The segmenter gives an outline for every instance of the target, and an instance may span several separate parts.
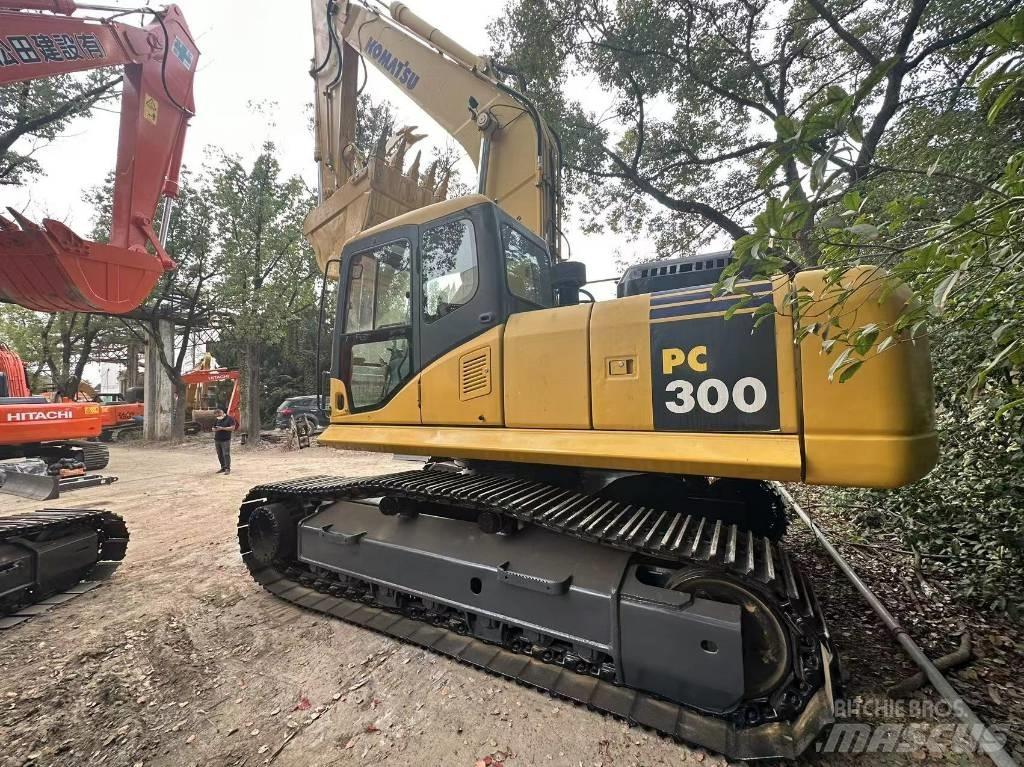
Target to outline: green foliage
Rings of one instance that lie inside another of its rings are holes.
[[[838,195],[880,171],[877,160],[904,132],[902,126],[915,109],[941,113],[945,102],[958,103],[966,81],[979,64],[976,42],[1008,15],[1017,3],[991,4],[976,0],[953,4],[937,0],[889,5],[806,0],[769,4],[741,0],[607,3],[590,0],[509,0],[503,15],[490,29],[498,59],[522,73],[521,81],[562,136],[569,194],[580,195],[590,213],[589,228],[652,234],[667,252],[693,252],[718,237],[740,238],[771,198],[790,198],[784,214],[797,233]],[[589,98],[590,112],[569,96],[585,89],[603,96]],[[817,255],[809,242],[800,254],[800,262],[815,262]]]
[[[23,185],[43,171],[33,154],[38,147],[57,138],[75,117],[88,115],[96,104],[118,95],[115,86],[121,82],[121,77],[102,70],[83,75],[67,75],[36,80],[0,87],[0,185]]]
[[[993,610],[1024,611],[1024,457],[1021,438],[1024,433],[1024,413],[1019,409],[999,415],[1008,397],[1001,382],[989,380],[984,393],[974,396],[964,393],[963,368],[983,365],[984,352],[969,329],[946,324],[933,342],[933,348],[942,351],[934,356],[938,427],[940,434],[940,464],[930,475],[915,484],[892,491],[834,491],[835,502],[868,508],[854,519],[863,528],[897,533],[907,545],[922,554],[922,566],[957,584],[962,594]]]
[[[859,521],[896,531],[933,566],[958,582],[963,592],[992,608],[1018,610],[1024,605],[1024,457],[1020,438],[1024,421],[1024,178],[1024,155],[1021,151],[1021,84],[1024,14],[1020,13],[973,37],[959,60],[973,63],[962,71],[951,92],[925,93],[864,165],[864,126],[879,104],[863,96],[865,85],[853,92],[825,91],[802,118],[777,125],[777,141],[760,180],[767,186],[775,168],[788,164],[796,172],[788,186],[772,191],[750,234],[737,241],[735,268],[761,275],[810,264],[826,267],[827,289],[839,302],[832,319],[801,326],[799,336],[819,335],[823,352],[833,357],[830,375],[841,381],[853,376],[866,360],[909,338],[929,334],[935,373],[941,452],[938,467],[920,483],[889,493],[839,492],[837,496],[877,510]],[[888,275],[885,291],[901,280],[916,294],[893,324],[840,328],[835,317],[843,314],[852,295],[846,269],[857,264],[883,267]],[[882,60],[864,82],[889,80],[905,62]],[[797,308],[811,296],[791,295]]]
[[[225,318],[219,325],[220,341],[235,345],[242,354],[243,384],[243,426],[251,435],[259,432],[262,386],[260,372],[265,351],[285,339],[289,328],[315,305],[319,273],[313,254],[303,236],[303,220],[315,203],[314,196],[300,177],[282,178],[274,145],[268,141],[252,165],[247,166],[237,157],[221,152],[210,179],[218,246],[223,262],[223,274],[216,293]]]

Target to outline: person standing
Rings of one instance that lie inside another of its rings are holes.
[[[233,434],[238,423],[221,408],[217,408],[215,412],[216,420],[213,428],[216,452],[221,467],[217,474],[231,475],[231,456],[230,451]]]

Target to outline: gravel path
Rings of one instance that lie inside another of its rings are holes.
[[[274,765],[302,767],[333,764],[561,766],[626,765],[725,765],[722,757],[690,748],[386,638],[282,603],[253,584],[238,556],[235,538],[236,506],[249,487],[262,481],[317,473],[368,474],[408,469],[411,464],[388,456],[314,449],[291,453],[276,445],[248,453],[237,446],[232,476],[218,477],[212,445],[203,443],[172,447],[115,446],[109,471],[121,477],[117,484],[67,495],[61,505],[110,509],[125,516],[132,536],[126,561],[102,587],[0,636],[0,765]],[[856,610],[840,614],[859,623],[837,630],[842,653],[863,641],[880,648],[889,642],[863,630],[871,622]],[[893,652],[874,675],[861,676],[852,689],[871,692],[908,670]],[[921,763],[921,753],[863,757],[871,763]],[[811,557],[814,580],[831,578],[827,564]],[[1,497],[4,511],[28,510],[33,505]],[[813,763],[841,762],[837,757],[811,756]],[[955,764],[985,763],[959,756]]]

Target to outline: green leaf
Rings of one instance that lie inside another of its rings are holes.
[[[843,370],[839,378],[839,383],[846,383],[860,368],[864,362],[862,359],[851,364]]]
[[[854,212],[859,212],[860,209],[863,202],[860,193],[856,190],[851,190],[844,195],[842,199],[843,206],[848,210]]]
[[[854,350],[852,347],[847,347],[833,363],[828,372],[828,381],[833,381],[835,373],[847,363]]]
[[[859,115],[855,115],[850,120],[848,128],[848,133],[853,140],[858,143],[863,143],[864,139],[863,126],[863,120]]]
[[[880,233],[877,227],[868,223],[858,223],[846,228],[850,233],[869,240],[879,239]]]
[[[784,141],[790,140],[796,136],[799,130],[795,121],[791,118],[785,115],[781,115],[775,119],[774,124],[777,136]]]
[[[945,278],[943,280],[935,290],[932,299],[931,307],[930,311],[933,316],[940,316],[943,312],[949,296],[959,277],[960,271],[954,271]]]

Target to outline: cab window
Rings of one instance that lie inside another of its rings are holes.
[[[545,308],[553,306],[553,295],[551,283],[551,269],[550,258],[546,250],[532,241],[508,223],[502,223],[501,228],[504,247],[506,278],[510,292],[515,296],[535,306]]]
[[[399,241],[384,245],[353,257],[349,269],[349,280],[345,332],[353,333],[411,324],[410,292],[411,278],[411,249],[408,241]]]
[[[421,245],[423,313],[426,323],[434,322],[469,302],[476,293],[478,285],[478,267],[474,227],[469,219],[460,219],[429,228],[423,232]]]

